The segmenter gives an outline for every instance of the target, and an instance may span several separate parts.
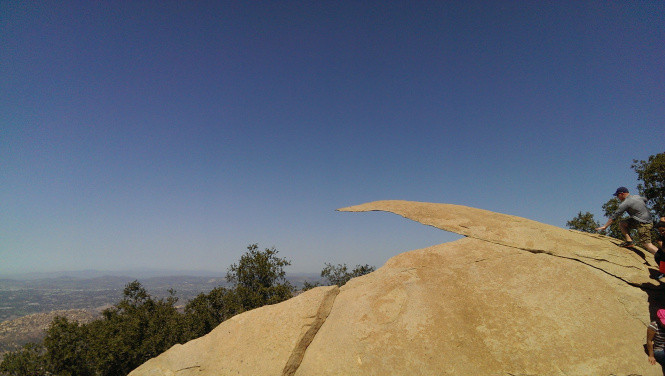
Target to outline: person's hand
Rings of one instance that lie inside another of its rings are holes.
[[[655,357],[653,356],[649,356],[649,362],[651,365],[655,365],[656,363]]]
[[[606,228],[606,226],[603,226],[596,228],[596,231],[604,231]]]

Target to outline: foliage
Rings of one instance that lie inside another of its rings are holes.
[[[248,251],[242,256],[238,264],[231,265],[227,274],[227,281],[233,284],[233,288],[240,308],[240,312],[253,309],[268,304],[273,304],[292,298],[293,288],[286,278],[285,266],[291,265],[290,261],[276,257],[278,252],[274,247],[260,252],[256,243],[247,247]]]
[[[150,296],[137,280],[128,284],[123,291],[124,297],[119,303],[103,312],[103,318],[83,325],[62,317],[56,317],[47,331],[43,344],[26,347],[20,352],[8,354],[0,366],[3,375],[33,375],[84,376],[93,375],[108,376],[125,375],[144,362],[168,349],[174,344],[184,342],[187,333],[182,323],[183,319],[174,306],[177,301],[171,290],[171,298],[156,300]]]
[[[110,309],[103,311],[104,319],[89,324],[92,334],[89,338],[93,346],[91,357],[95,363],[96,374],[103,375],[124,375],[141,364],[165,351],[176,343],[182,343],[186,341],[187,335],[181,314],[177,310],[175,306],[177,299],[174,291],[170,291],[171,296],[166,299],[155,300],[146,291],[137,280],[126,286],[123,300]]]
[[[609,218],[615,213],[619,206],[620,202],[619,198],[613,197],[604,204],[603,203],[602,209],[605,217]],[[605,231],[606,235],[619,239],[623,240],[624,238],[621,232],[619,225],[621,218],[617,218]]]
[[[190,338],[197,338],[208,333],[222,322],[240,312],[234,291],[223,287],[219,287],[210,291],[208,294],[202,293],[185,305],[185,315],[189,331]]]
[[[568,228],[584,232],[592,233],[596,233],[596,228],[600,227],[600,224],[594,219],[594,215],[589,212],[583,213],[580,211],[576,217],[566,223],[566,225]]]
[[[367,265],[357,265],[352,271],[348,271],[348,268],[346,264],[339,264],[334,266],[328,263],[325,263],[325,268],[321,272],[321,276],[327,279],[330,285],[337,285],[341,287],[351,279],[357,277],[370,273],[374,271],[375,267]]]
[[[94,375],[93,366],[89,358],[91,351],[88,335],[87,327],[71,321],[63,317],[56,317],[51,324],[47,331],[47,335],[43,342],[46,349],[45,357],[48,368],[52,373],[63,376],[76,375],[86,376],[87,375]]]
[[[650,207],[660,216],[665,216],[665,153],[658,154],[649,156],[648,161],[640,160],[633,160],[633,165],[630,167],[638,174],[638,178],[641,182],[638,186],[638,190],[641,196],[645,197]]]
[[[29,343],[24,346],[22,350],[6,354],[0,366],[0,374],[10,376],[39,375],[46,375],[47,373],[46,359],[44,355],[46,351],[42,344]]]
[[[328,282],[324,284],[320,281],[312,283],[305,281],[302,290],[304,291],[321,286],[337,285],[341,287],[351,279],[360,276],[373,272],[376,268],[367,264],[365,265],[357,265],[353,270],[349,271],[346,264],[333,265],[329,263],[325,263],[325,267],[321,272],[321,276]]]
[[[302,289],[302,291],[306,291],[316,287],[322,286],[321,282],[320,281],[314,282],[312,283],[308,281],[304,281]]]

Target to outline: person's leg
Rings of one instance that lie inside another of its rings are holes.
[[[630,232],[630,228],[629,224],[627,220],[623,220],[619,222],[619,226],[620,230],[625,238],[627,242],[632,242],[632,239],[629,233]]]
[[[651,253],[655,255],[655,254],[658,250],[658,248],[656,246],[651,243],[645,243],[647,244],[643,244],[644,248]]]

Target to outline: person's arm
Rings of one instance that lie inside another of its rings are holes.
[[[654,365],[656,364],[655,355],[654,357],[653,339],[655,335],[655,331],[652,328],[648,327],[647,330],[647,342],[646,344],[647,346],[649,364]]]
[[[611,217],[604,226],[599,227],[595,230],[598,231],[603,231],[609,227],[614,221],[615,220]]]
[[[625,201],[620,203],[617,209],[609,219],[605,225],[597,228],[596,231],[603,231],[609,227],[614,221],[616,219],[620,217],[626,210],[627,206],[627,202]]]

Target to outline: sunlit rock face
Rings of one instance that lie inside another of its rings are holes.
[[[462,240],[399,254],[371,274],[354,279],[341,288],[324,287],[311,290],[288,301],[247,312],[223,323],[208,335],[172,349],[140,366],[132,375],[420,375],[661,375],[660,367],[649,365],[644,349],[646,327],[654,311],[661,307],[660,284],[649,277],[654,267],[633,251],[618,247],[614,239],[571,231],[517,217],[462,206],[401,201],[380,201],[346,208],[339,211],[357,212],[378,210],[392,212],[421,223],[464,235]]]

